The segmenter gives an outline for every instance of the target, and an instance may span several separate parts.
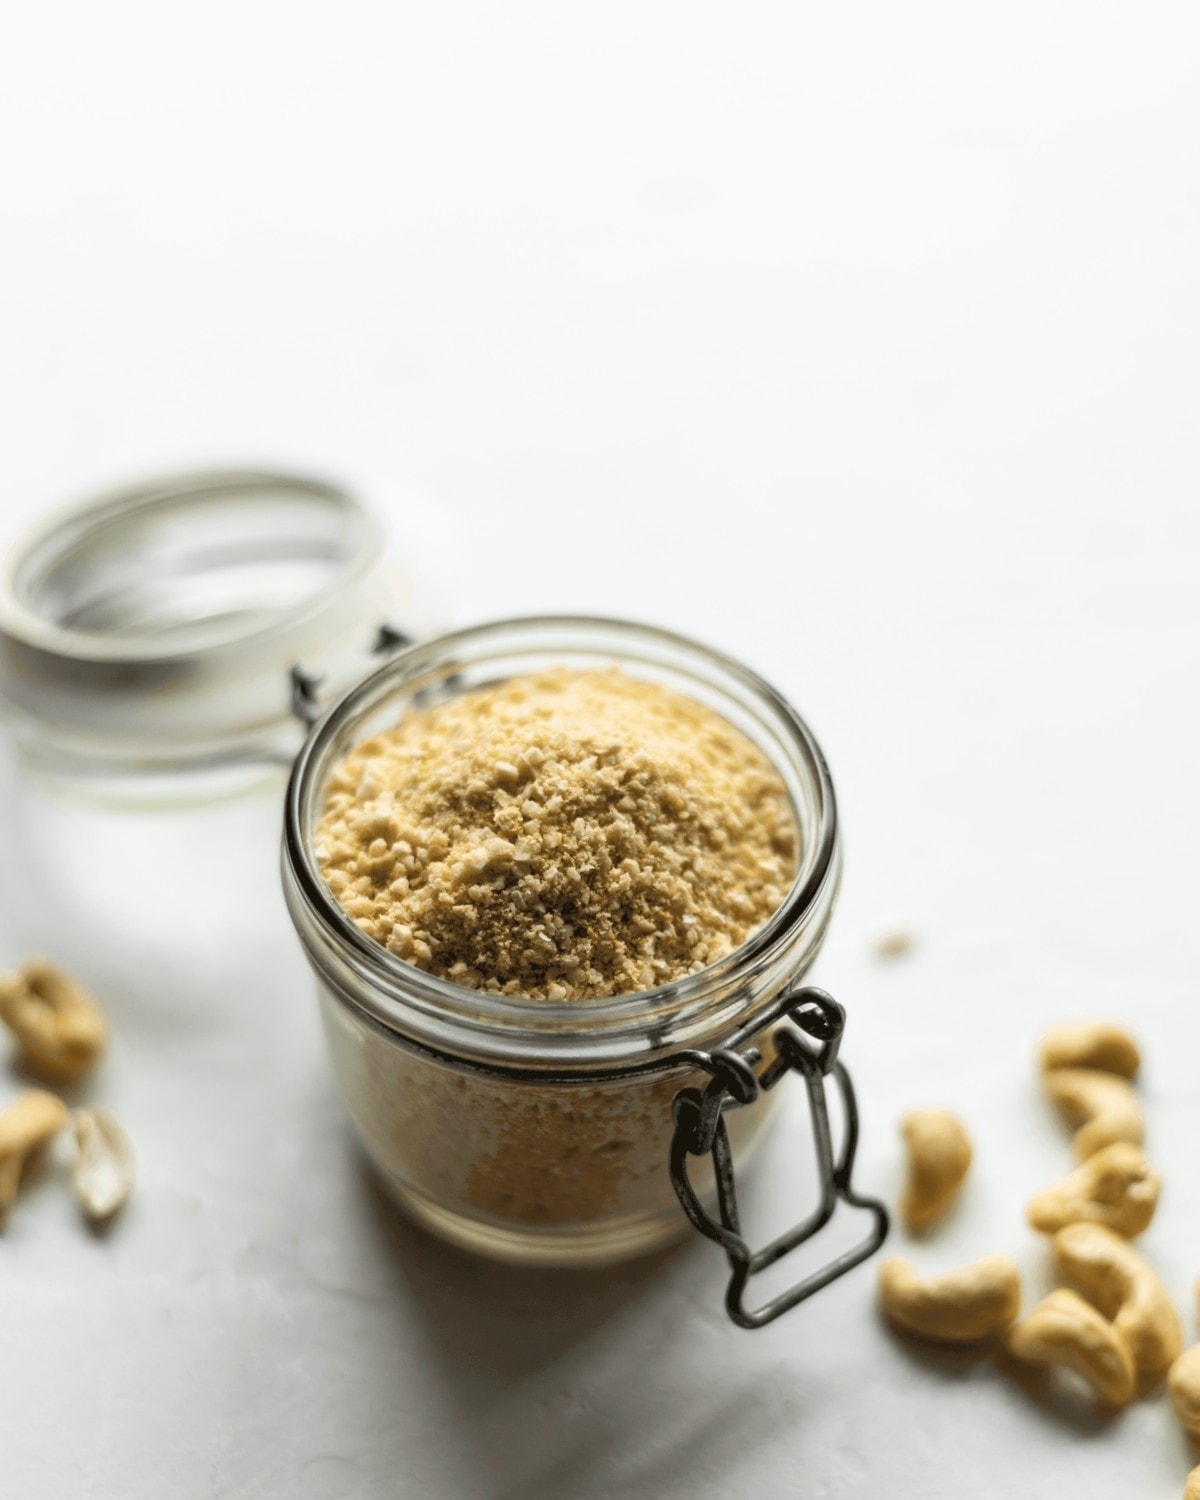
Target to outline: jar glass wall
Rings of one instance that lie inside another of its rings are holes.
[[[336,703],[306,743],[293,770],[285,812],[284,889],[293,921],[315,976],[335,1077],[363,1144],[395,1195],[413,1214],[453,1241],[506,1257],[568,1264],[612,1258],[650,1248],[687,1227],[667,1174],[673,1100],[681,1089],[705,1080],[677,1058],[682,1049],[716,1047],[734,1031],[744,1032],[813,963],[833,909],[839,866],[835,802],[825,760],[802,720],[766,683],[731,660],[667,632],[622,622],[539,617],[485,625],[408,649]],[[463,989],[416,969],[367,937],[343,912],[322,878],[313,843],[330,771],[354,745],[396,722],[409,706],[425,706],[484,685],[554,666],[584,669],[605,665],[670,687],[714,708],[758,745],[787,785],[799,830],[799,868],[783,905],[742,946],[702,972],[639,994],[554,1004]],[[744,1161],[778,1096],[766,1095],[728,1118],[734,1149]],[[695,1174],[702,1197],[712,1189],[706,1161]]]

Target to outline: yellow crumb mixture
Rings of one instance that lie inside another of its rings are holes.
[[[338,901],[362,930],[402,959],[462,986],[541,999],[565,1000],[636,992],[699,971],[739,945],[779,907],[796,872],[798,834],[784,782],[755,745],[716,712],[670,689],[611,670],[553,670],[465,693],[435,707],[409,711],[400,724],[356,747],[332,772],[315,845],[325,876]]]

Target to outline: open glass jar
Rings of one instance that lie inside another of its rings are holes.
[[[0,783],[12,786],[5,831],[12,856],[1,893],[10,927],[27,951],[45,950],[119,992],[140,987],[155,963],[174,964],[183,913],[198,948],[233,956],[283,923],[273,874],[283,785],[308,726],[297,713],[315,687],[334,696],[362,678],[392,648],[431,631],[435,615],[417,555],[398,556],[381,522],[351,489],[325,479],[263,469],[178,472],[135,483],[57,511],[15,539],[0,564]],[[130,955],[119,971],[96,972],[99,954],[110,967],[121,950]]]
[[[733,1271],[728,1303],[735,1320],[751,1327],[766,1322],[872,1252],[887,1230],[883,1207],[857,1198],[850,1184],[856,1128],[852,1089],[836,1055],[845,1016],[829,996],[795,988],[818,951],[834,906],[839,874],[839,841],[832,783],[820,749],[799,716],[767,684],[737,663],[676,635],[624,622],[569,618],[535,618],[490,624],[406,649],[331,706],[303,747],[293,769],[285,811],[283,875],[287,905],[313,971],[335,1076],[360,1138],[394,1194],[413,1215],[453,1242],[511,1259],[573,1265],[615,1259],[664,1243],[691,1222],[725,1249]],[[799,831],[800,865],[783,905],[742,946],[702,972],[642,993],[559,1004],[488,994],[455,986],[403,962],[358,929],[334,899],[320,871],[313,840],[330,771],[354,745],[396,722],[410,705],[423,706],[504,678],[557,666],[592,668],[604,664],[667,685],[720,712],[763,751],[788,787]],[[772,1087],[790,1070],[804,1075],[823,1189],[821,1203],[798,1227],[755,1256],[740,1236],[731,1155],[743,1160],[773,1112]],[[840,1197],[870,1208],[873,1228],[865,1242],[758,1312],[741,1302],[746,1280],[826,1223]],[[846,1140],[835,1154],[824,1100],[827,1075],[842,1092]]]
[[[222,796],[291,761],[304,734],[293,711],[295,695],[317,679],[335,693],[369,671],[374,653],[428,632],[428,621],[413,603],[414,585],[385,547],[382,525],[351,492],[323,480],[264,471],[225,470],[169,475],[104,495],[51,516],[11,547],[0,572],[0,695],[23,765],[44,779],[131,804]]]

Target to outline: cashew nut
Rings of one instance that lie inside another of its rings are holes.
[[[1084,1379],[1103,1402],[1115,1406],[1125,1405],[1134,1394],[1136,1371],[1130,1351],[1112,1324],[1074,1292],[1058,1289],[1045,1298],[1029,1315],[1009,1331],[1006,1348],[1018,1360],[1064,1367]]]
[[[891,1258],[881,1264],[878,1283],[881,1305],[886,1315],[898,1328],[924,1338],[943,1342],[964,1343],[981,1341],[1004,1331],[1018,1317],[1022,1292],[1017,1268],[1008,1257],[994,1254],[968,1266],[931,1279],[921,1279],[907,1259]]]
[[[1097,1020],[1064,1023],[1053,1028],[1043,1037],[1039,1051],[1040,1065],[1043,1071],[1062,1068],[1079,1068],[1102,1071],[1130,1078],[1136,1075],[1140,1066],[1140,1054],[1136,1042],[1122,1027],[1111,1021]]]
[[[132,1190],[135,1173],[134,1154],[127,1133],[111,1113],[104,1108],[75,1110],[74,1125],[77,1153],[73,1169],[73,1180],[76,1194],[87,1218],[94,1223],[101,1223],[110,1218],[122,1207]]]
[[[1200,1344],[1179,1355],[1168,1373],[1167,1386],[1171,1401],[1180,1424],[1193,1435],[1200,1436]]]
[[[962,1186],[972,1161],[972,1149],[964,1128],[951,1112],[939,1109],[924,1109],[911,1112],[901,1121],[901,1130],[907,1146],[908,1176],[899,1204],[901,1214],[910,1229],[916,1231],[928,1229],[944,1214]]]
[[[1184,1494],[1183,1500],[1200,1500],[1200,1467],[1196,1467],[1189,1474]]]
[[[1076,1223],[1056,1233],[1053,1243],[1055,1263],[1060,1276],[1075,1285],[1115,1326],[1139,1368],[1151,1372],[1165,1371],[1179,1356],[1182,1346],[1182,1332],[1179,1314],[1157,1274],[1127,1240],[1098,1223]]]
[[[0,1019],[9,1027],[16,1041],[19,1060],[28,1071],[53,1083],[64,1084],[74,1083],[90,1072],[106,1046],[107,1030],[102,1010],[88,991],[61,969],[43,960],[31,960],[0,982]]]
[[[67,1107],[55,1096],[42,1090],[29,1090],[0,1114],[0,1229],[4,1225],[25,1173],[43,1147],[49,1143],[68,1122]]]
[[[1031,1228],[1050,1235],[1075,1222],[1098,1222],[1131,1239],[1145,1231],[1153,1217],[1161,1189],[1161,1179],[1137,1145],[1120,1140],[1098,1151],[1067,1177],[1035,1196],[1028,1205],[1027,1216]]]
[[[1134,1089],[1127,1080],[1114,1074],[1093,1069],[1055,1068],[1042,1075],[1049,1096],[1071,1123],[1079,1125],[1074,1141],[1077,1158],[1082,1161],[1107,1145],[1122,1140],[1141,1146],[1144,1138],[1144,1122],[1140,1103]]]

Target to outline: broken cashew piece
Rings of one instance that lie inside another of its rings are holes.
[[[87,1218],[94,1223],[103,1223],[115,1215],[130,1195],[135,1178],[135,1160],[131,1143],[125,1130],[107,1109],[97,1108],[75,1110],[73,1118],[77,1153],[72,1174],[76,1194]]]
[[[872,943],[872,950],[877,957],[885,959],[894,959],[910,953],[917,944],[913,932],[903,928],[890,928],[878,934]]]
[[[1018,1360],[1061,1367],[1070,1370],[1085,1380],[1104,1403],[1114,1406],[1126,1405],[1134,1394],[1136,1371],[1129,1349],[1112,1324],[1073,1291],[1058,1289],[1045,1298],[1029,1315],[1010,1330],[1006,1343],[1009,1353]]]
[[[1043,1036],[1039,1049],[1039,1063],[1043,1071],[1062,1068],[1078,1068],[1101,1071],[1131,1079],[1140,1069],[1140,1054],[1136,1042],[1120,1025],[1112,1021],[1097,1020],[1064,1023],[1051,1029]]]
[[[1188,1477],[1184,1494],[1183,1500],[1200,1500],[1200,1466],[1192,1470]]]
[[[1127,1345],[1138,1368],[1151,1372],[1163,1372],[1179,1357],[1182,1346],[1182,1330],[1178,1312],[1156,1272],[1126,1239],[1097,1223],[1077,1223],[1060,1231],[1053,1239],[1055,1266],[1063,1279],[1073,1284],[1109,1319]]]
[[[42,1149],[51,1142],[67,1123],[68,1113],[66,1106],[55,1096],[40,1089],[26,1092],[0,1114],[0,1229],[4,1226],[24,1175]]]
[[[897,1257],[882,1262],[878,1280],[880,1303],[890,1321],[905,1332],[927,1339],[951,1343],[975,1343],[1000,1334],[1013,1323],[1020,1311],[1021,1287],[1017,1267],[1005,1255],[993,1255],[967,1266],[927,1280],[919,1277],[908,1260]]]
[[[36,958],[0,981],[0,1017],[16,1039],[18,1059],[27,1070],[51,1083],[68,1084],[78,1081],[92,1070],[107,1044],[107,1026],[100,1006],[89,992],[62,969]]]
[[[901,1130],[906,1143],[908,1158],[908,1175],[899,1206],[901,1214],[910,1230],[921,1231],[928,1229],[943,1215],[959,1192],[972,1161],[972,1148],[964,1128],[955,1115],[943,1109],[924,1109],[911,1112],[901,1121]]]
[[[1121,1140],[1101,1149],[1065,1178],[1035,1196],[1028,1205],[1027,1218],[1031,1228],[1050,1235],[1076,1222],[1097,1222],[1131,1239],[1145,1231],[1154,1216],[1161,1189],[1161,1178],[1147,1160],[1140,1147]]]
[[[1144,1120],[1137,1094],[1127,1080],[1114,1074],[1093,1069],[1057,1068],[1046,1072],[1043,1077],[1047,1093],[1069,1122],[1079,1126],[1074,1137],[1076,1156],[1082,1162],[1104,1147],[1118,1141],[1127,1141],[1140,1146],[1144,1139]]]

